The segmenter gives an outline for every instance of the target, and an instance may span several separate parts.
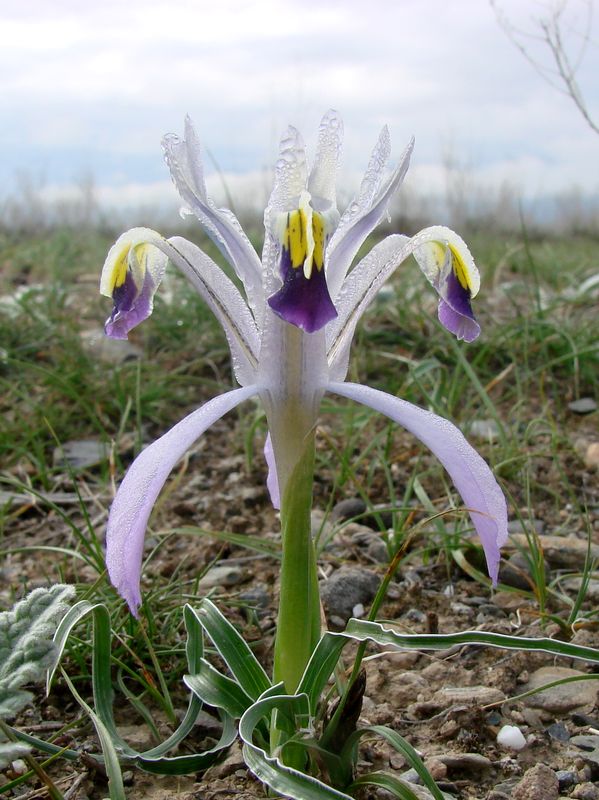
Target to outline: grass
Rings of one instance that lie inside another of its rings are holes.
[[[39,581],[75,581],[81,596],[110,605],[116,639],[112,657],[121,684],[142,716],[151,719],[148,703],[172,721],[184,656],[181,619],[177,611],[183,599],[194,595],[205,564],[190,565],[196,544],[205,535],[178,537],[185,547],[175,568],[148,579],[145,623],[134,624],[106,582],[102,560],[103,530],[113,487],[142,444],[157,437],[190,410],[233,384],[227,348],[217,323],[183,281],[173,274],[158,297],[153,318],[130,336],[141,356],[125,360],[100,358],[85,333],[99,330],[110,303],[96,294],[99,270],[114,236],[107,232],[57,231],[42,238],[22,241],[0,237],[0,266],[4,298],[0,302],[0,564],[18,568],[0,602],[6,606]],[[485,279],[476,307],[484,334],[472,345],[457,344],[436,322],[436,299],[413,263],[405,264],[358,328],[349,378],[386,390],[452,419],[467,433],[475,420],[491,420],[495,434],[476,443],[510,494],[512,518],[544,521],[548,533],[564,529],[590,536],[597,525],[598,497],[576,451],[576,439],[597,436],[597,412],[587,419],[569,413],[568,402],[587,395],[599,400],[599,323],[596,293],[578,293],[578,286],[596,271],[596,247],[593,239],[532,239],[520,233],[507,242],[474,234],[469,243]],[[457,502],[442,470],[411,437],[366,410],[326,397],[317,458],[316,505],[327,511],[341,498],[361,495],[370,509],[378,503],[394,509],[392,534],[380,525],[391,556],[415,527],[430,533],[418,536],[408,559],[444,560],[448,576],[456,570],[451,551],[467,550],[465,514],[437,514]],[[265,477],[260,452],[265,428],[253,407],[247,407],[216,433],[207,455],[238,457],[241,479],[259,486]],[[210,488],[202,488],[203,475],[211,473],[210,460],[192,455],[174,473],[164,501],[152,518],[150,560],[155,561],[167,544],[164,532],[181,525],[172,521],[174,496],[204,497],[210,523]],[[572,598],[545,574],[538,537],[529,533],[532,590],[541,618],[557,620],[567,629],[591,612],[582,593]],[[109,456],[84,471],[68,470],[55,455],[57,447],[75,439],[94,439],[107,444]],[[89,638],[82,632],[68,644],[69,672],[76,686],[89,687]],[[208,557],[216,559],[235,545],[233,536],[216,537]],[[238,612],[237,623],[254,626],[248,638],[261,641],[255,615]],[[594,566],[588,560],[584,573],[587,580]]]

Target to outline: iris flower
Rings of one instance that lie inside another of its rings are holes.
[[[394,170],[387,170],[391,139],[385,126],[374,148],[357,195],[341,215],[336,206],[336,174],[344,128],[338,113],[330,110],[319,126],[316,156],[310,169],[300,133],[290,126],[282,137],[272,193],[264,215],[265,241],[261,260],[231,210],[217,207],[207,194],[199,141],[190,119],[186,119],[184,139],[172,134],[162,140],[167,163],[187,214],[194,214],[236,274],[236,284],[200,248],[180,237],[166,239],[149,228],[135,228],[122,235],[110,250],[102,272],[101,292],[114,300],[114,308],[105,328],[109,337],[126,338],[129,331],[151,314],[154,297],[169,261],[183,273],[216,315],[227,337],[238,387],[214,398],[184,418],[139,455],[129,469],[111,506],[107,534],[107,564],[111,581],[136,615],[140,602],[140,579],[144,534],[153,505],[176,461],[211,425],[242,402],[257,396],[264,407],[269,431],[265,452],[269,468],[268,484],[274,504],[286,508],[296,527],[309,517],[313,460],[313,438],[323,394],[341,395],[380,412],[406,428],[432,450],[448,472],[462,498],[482,542],[491,579],[497,581],[500,546],[507,540],[506,500],[486,463],[450,421],[372,387],[345,382],[351,344],[357,323],[384,283],[411,253],[439,297],[438,318],[457,338],[470,342],[480,333],[470,303],[479,290],[479,275],[468,248],[458,235],[443,226],[428,227],[414,236],[389,235],[352,267],[352,263],[366,238],[388,214],[388,208],[407,171],[413,145],[411,141]],[[283,569],[287,581],[315,585],[314,569],[299,575],[301,558],[283,532]],[[280,614],[284,614],[282,589]],[[321,624],[313,617],[312,628]]]

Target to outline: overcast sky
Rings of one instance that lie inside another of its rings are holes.
[[[320,117],[330,106],[339,109],[345,121],[344,170],[348,181],[365,163],[382,124],[390,124],[394,153],[398,156],[412,134],[416,136],[411,182],[426,191],[442,187],[445,175],[441,162],[447,154],[482,180],[497,185],[506,179],[530,196],[565,190],[575,185],[590,193],[599,192],[599,136],[590,131],[569,99],[549,87],[520,55],[502,31],[487,0],[231,0],[100,0],[0,0],[0,184],[6,192],[14,191],[15,177],[25,171],[52,191],[79,181],[89,173],[108,202],[149,200],[172,192],[159,145],[163,133],[182,131],[184,113],[190,113],[205,145],[226,174],[256,173],[274,162],[279,135],[289,122],[299,127],[311,144]],[[590,109],[599,118],[599,28],[596,18],[578,78]],[[534,31],[533,19],[546,13],[547,4],[529,0],[496,0],[515,25]],[[569,29],[584,28],[585,0],[570,0]],[[568,47],[575,53],[580,41],[568,29]]]

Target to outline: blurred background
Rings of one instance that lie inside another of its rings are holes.
[[[390,126],[395,159],[413,134],[417,140],[412,166],[395,210],[407,226],[445,222],[458,227],[471,222],[510,228],[526,223],[557,231],[599,230],[599,177],[597,166],[599,139],[599,35],[592,0],[452,0],[307,0],[300,4],[285,0],[168,0],[109,0],[88,4],[73,0],[0,0],[0,213],[4,229],[59,224],[177,224],[178,199],[162,159],[160,141],[164,132],[182,132],[185,113],[193,118],[204,145],[209,189],[220,204],[230,195],[241,217],[259,214],[268,196],[279,137],[287,124],[295,124],[313,146],[320,117],[331,106],[342,112],[346,131],[340,182],[340,206],[356,189],[382,124]]]

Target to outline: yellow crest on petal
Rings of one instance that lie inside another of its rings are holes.
[[[291,265],[295,269],[302,267],[306,278],[310,278],[313,266],[320,270],[324,267],[324,252],[326,232],[326,224],[323,215],[313,209],[309,202],[311,198],[309,192],[303,191],[300,196],[299,208],[281,215],[279,236],[282,246],[289,252]]]

